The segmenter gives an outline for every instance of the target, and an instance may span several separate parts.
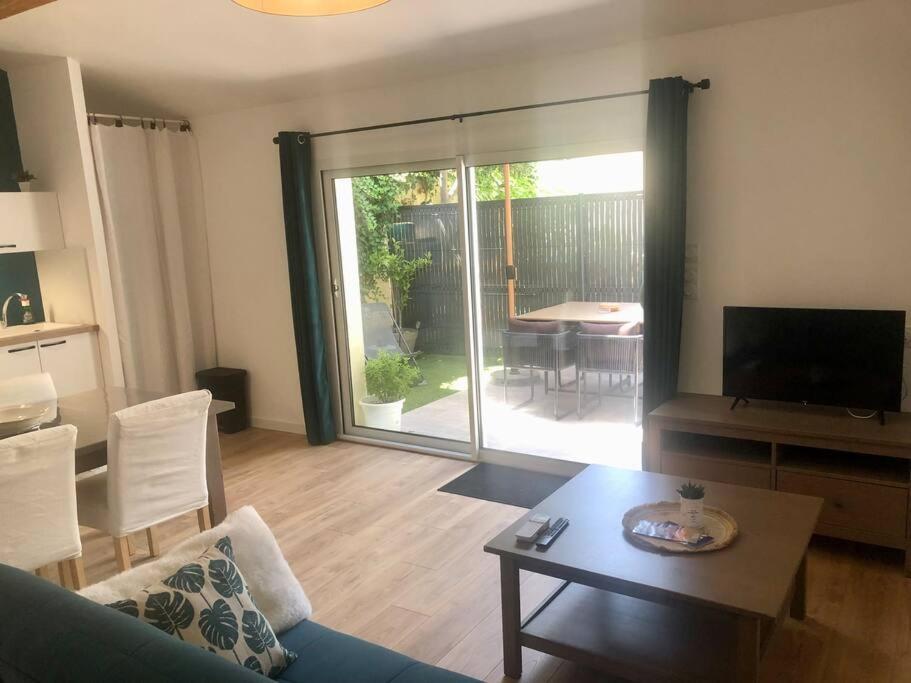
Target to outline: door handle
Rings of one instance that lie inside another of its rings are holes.
[[[60,341],[54,342],[38,345],[42,348],[45,348],[57,346],[61,345],[66,344],[66,340],[62,340]]]
[[[22,347],[14,349],[10,349],[6,352],[11,353],[16,353],[31,350],[35,350],[37,347],[33,345],[32,346]]]

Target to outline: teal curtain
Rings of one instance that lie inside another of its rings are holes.
[[[644,318],[644,411],[645,415],[676,395],[677,388],[683,306],[686,218],[687,170],[687,120],[688,98],[692,88],[681,76],[651,80],[649,87],[645,156],[644,217],[644,283],[643,296]]]
[[[0,191],[20,191],[18,186],[13,176],[22,170],[22,163],[12,100],[8,76],[5,71],[0,70]]]
[[[321,314],[320,288],[315,247],[311,189],[311,142],[308,133],[280,132],[278,138],[281,169],[283,202],[293,323],[296,340],[298,367],[307,437],[311,444],[326,444],[335,440],[336,434],[328,376],[326,347]]]

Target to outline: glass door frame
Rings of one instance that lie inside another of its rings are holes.
[[[328,248],[331,291],[324,296],[331,301],[335,333],[338,391],[338,413],[341,417],[341,439],[441,456],[498,464],[571,476],[585,468],[585,464],[515,451],[506,451],[483,446],[480,391],[482,371],[481,282],[474,274],[479,273],[478,232],[474,198],[469,178],[469,168],[497,164],[541,161],[582,156],[642,151],[643,139],[631,138],[618,140],[472,153],[438,160],[321,170],[321,176],[326,243]],[[390,432],[353,425],[349,349],[340,254],[340,235],[336,212],[335,179],[356,176],[456,168],[458,178],[461,234],[463,312],[468,385],[469,443],[401,432],[390,438]]]
[[[462,156],[440,160],[327,170],[321,172],[325,224],[328,250],[331,290],[329,294],[335,330],[341,423],[341,435],[345,439],[477,461],[480,443],[476,356],[474,321],[475,309],[472,286],[474,267],[467,215],[466,168]],[[467,383],[466,397],[469,422],[469,440],[465,442],[406,432],[390,432],[358,425],[354,423],[350,348],[342,260],[341,232],[337,214],[336,180],[362,176],[456,169],[459,191],[459,244],[462,263],[461,286],[463,298],[463,322]]]
[[[522,150],[507,150],[469,154],[459,158],[463,164],[466,215],[470,212],[468,229],[472,262],[472,273],[480,273],[478,224],[471,174],[474,168],[484,166],[545,161],[621,153],[640,152],[644,151],[644,140],[636,138],[606,142],[548,146]],[[568,476],[573,476],[589,465],[583,463],[516,451],[496,449],[484,445],[484,424],[481,418],[483,399],[478,395],[475,408],[478,416],[477,433],[478,461]],[[479,277],[471,282],[473,307],[475,347],[480,355],[475,357],[476,361],[483,358],[482,306],[481,283]],[[475,362],[474,386],[481,388],[483,367],[481,362]]]

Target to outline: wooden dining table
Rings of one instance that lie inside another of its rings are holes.
[[[517,316],[519,320],[534,321],[549,321],[603,323],[625,324],[631,322],[643,322],[644,315],[642,305],[638,303],[588,302],[569,301],[564,303],[536,310]],[[609,306],[607,310],[601,306]]]
[[[106,387],[99,389],[58,398],[56,402],[56,415],[38,427],[48,428],[64,424],[74,425],[77,429],[75,467],[77,475],[107,465],[107,437],[110,414],[128,407],[165,397],[169,394],[151,391],[118,387]],[[222,470],[216,415],[235,408],[232,402],[213,399],[208,412],[206,443],[206,473],[210,514],[213,525],[220,523],[228,515]]]

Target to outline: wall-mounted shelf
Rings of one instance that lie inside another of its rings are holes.
[[[39,251],[57,249],[63,249],[65,245],[56,192],[0,192],[0,254],[6,253]]]

